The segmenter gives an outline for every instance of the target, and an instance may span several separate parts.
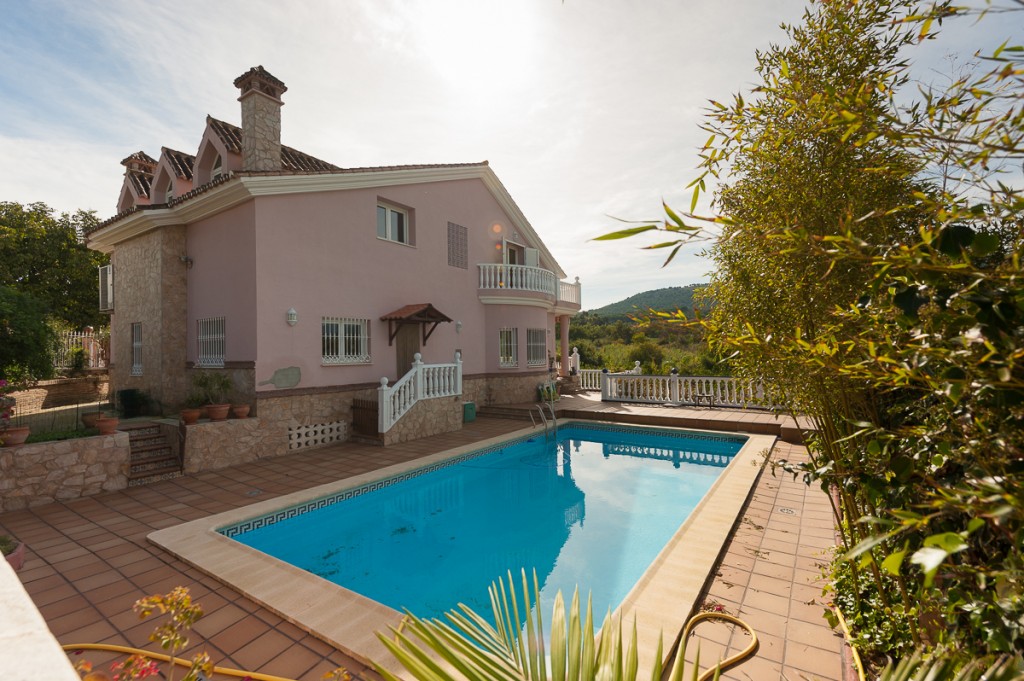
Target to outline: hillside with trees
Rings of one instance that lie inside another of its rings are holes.
[[[668,374],[674,367],[682,375],[729,375],[728,366],[708,348],[702,328],[696,325],[682,325],[656,315],[652,311],[672,314],[680,311],[691,317],[695,305],[703,307],[707,304],[700,300],[700,293],[707,285],[694,284],[686,286],[665,288],[638,293],[623,300],[597,309],[576,314],[570,325],[570,344],[579,350],[582,368],[618,371],[632,369],[639,360],[644,374]]]
[[[706,284],[691,284],[686,286],[669,287],[638,293],[625,299],[588,312],[604,318],[626,318],[631,315],[645,314],[650,310],[673,312],[680,310],[689,314],[695,310],[695,294],[706,288]]]

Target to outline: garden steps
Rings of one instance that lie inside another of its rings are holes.
[[[119,429],[129,434],[131,451],[128,475],[129,486],[136,486],[182,475],[182,464],[179,456],[173,450],[170,443],[157,424],[142,423],[123,427]]]

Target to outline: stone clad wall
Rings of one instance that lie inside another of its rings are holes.
[[[248,418],[214,422],[203,422],[187,426],[184,447],[184,470],[187,474],[207,470],[214,470],[255,460],[265,457],[283,453],[275,450],[266,430],[261,430],[259,418]]]
[[[414,405],[384,436],[384,444],[389,445],[439,434],[460,430],[462,426],[462,398],[457,396],[422,400]]]
[[[57,501],[63,501],[127,487],[127,473],[130,457],[129,437],[127,433],[119,432],[112,435],[22,445],[14,447],[0,448],[0,511],[12,511]]]

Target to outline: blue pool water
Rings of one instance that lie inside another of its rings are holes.
[[[487,585],[510,569],[517,578],[521,568],[536,569],[542,589],[543,612],[547,613],[558,589],[568,598],[578,583],[583,597],[590,590],[597,618],[620,603],[744,443],[745,438],[582,424],[561,427],[557,440],[540,435],[493,451],[460,457],[456,463],[357,490],[220,530],[232,538],[386,605],[422,616],[437,617],[462,602],[482,613],[490,613]]]

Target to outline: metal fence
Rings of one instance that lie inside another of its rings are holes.
[[[108,362],[110,341],[109,330],[103,329],[96,331],[88,329],[81,332],[60,332],[58,340],[58,344],[54,355],[53,366],[58,369],[66,369],[79,368],[85,369],[106,368]]]

